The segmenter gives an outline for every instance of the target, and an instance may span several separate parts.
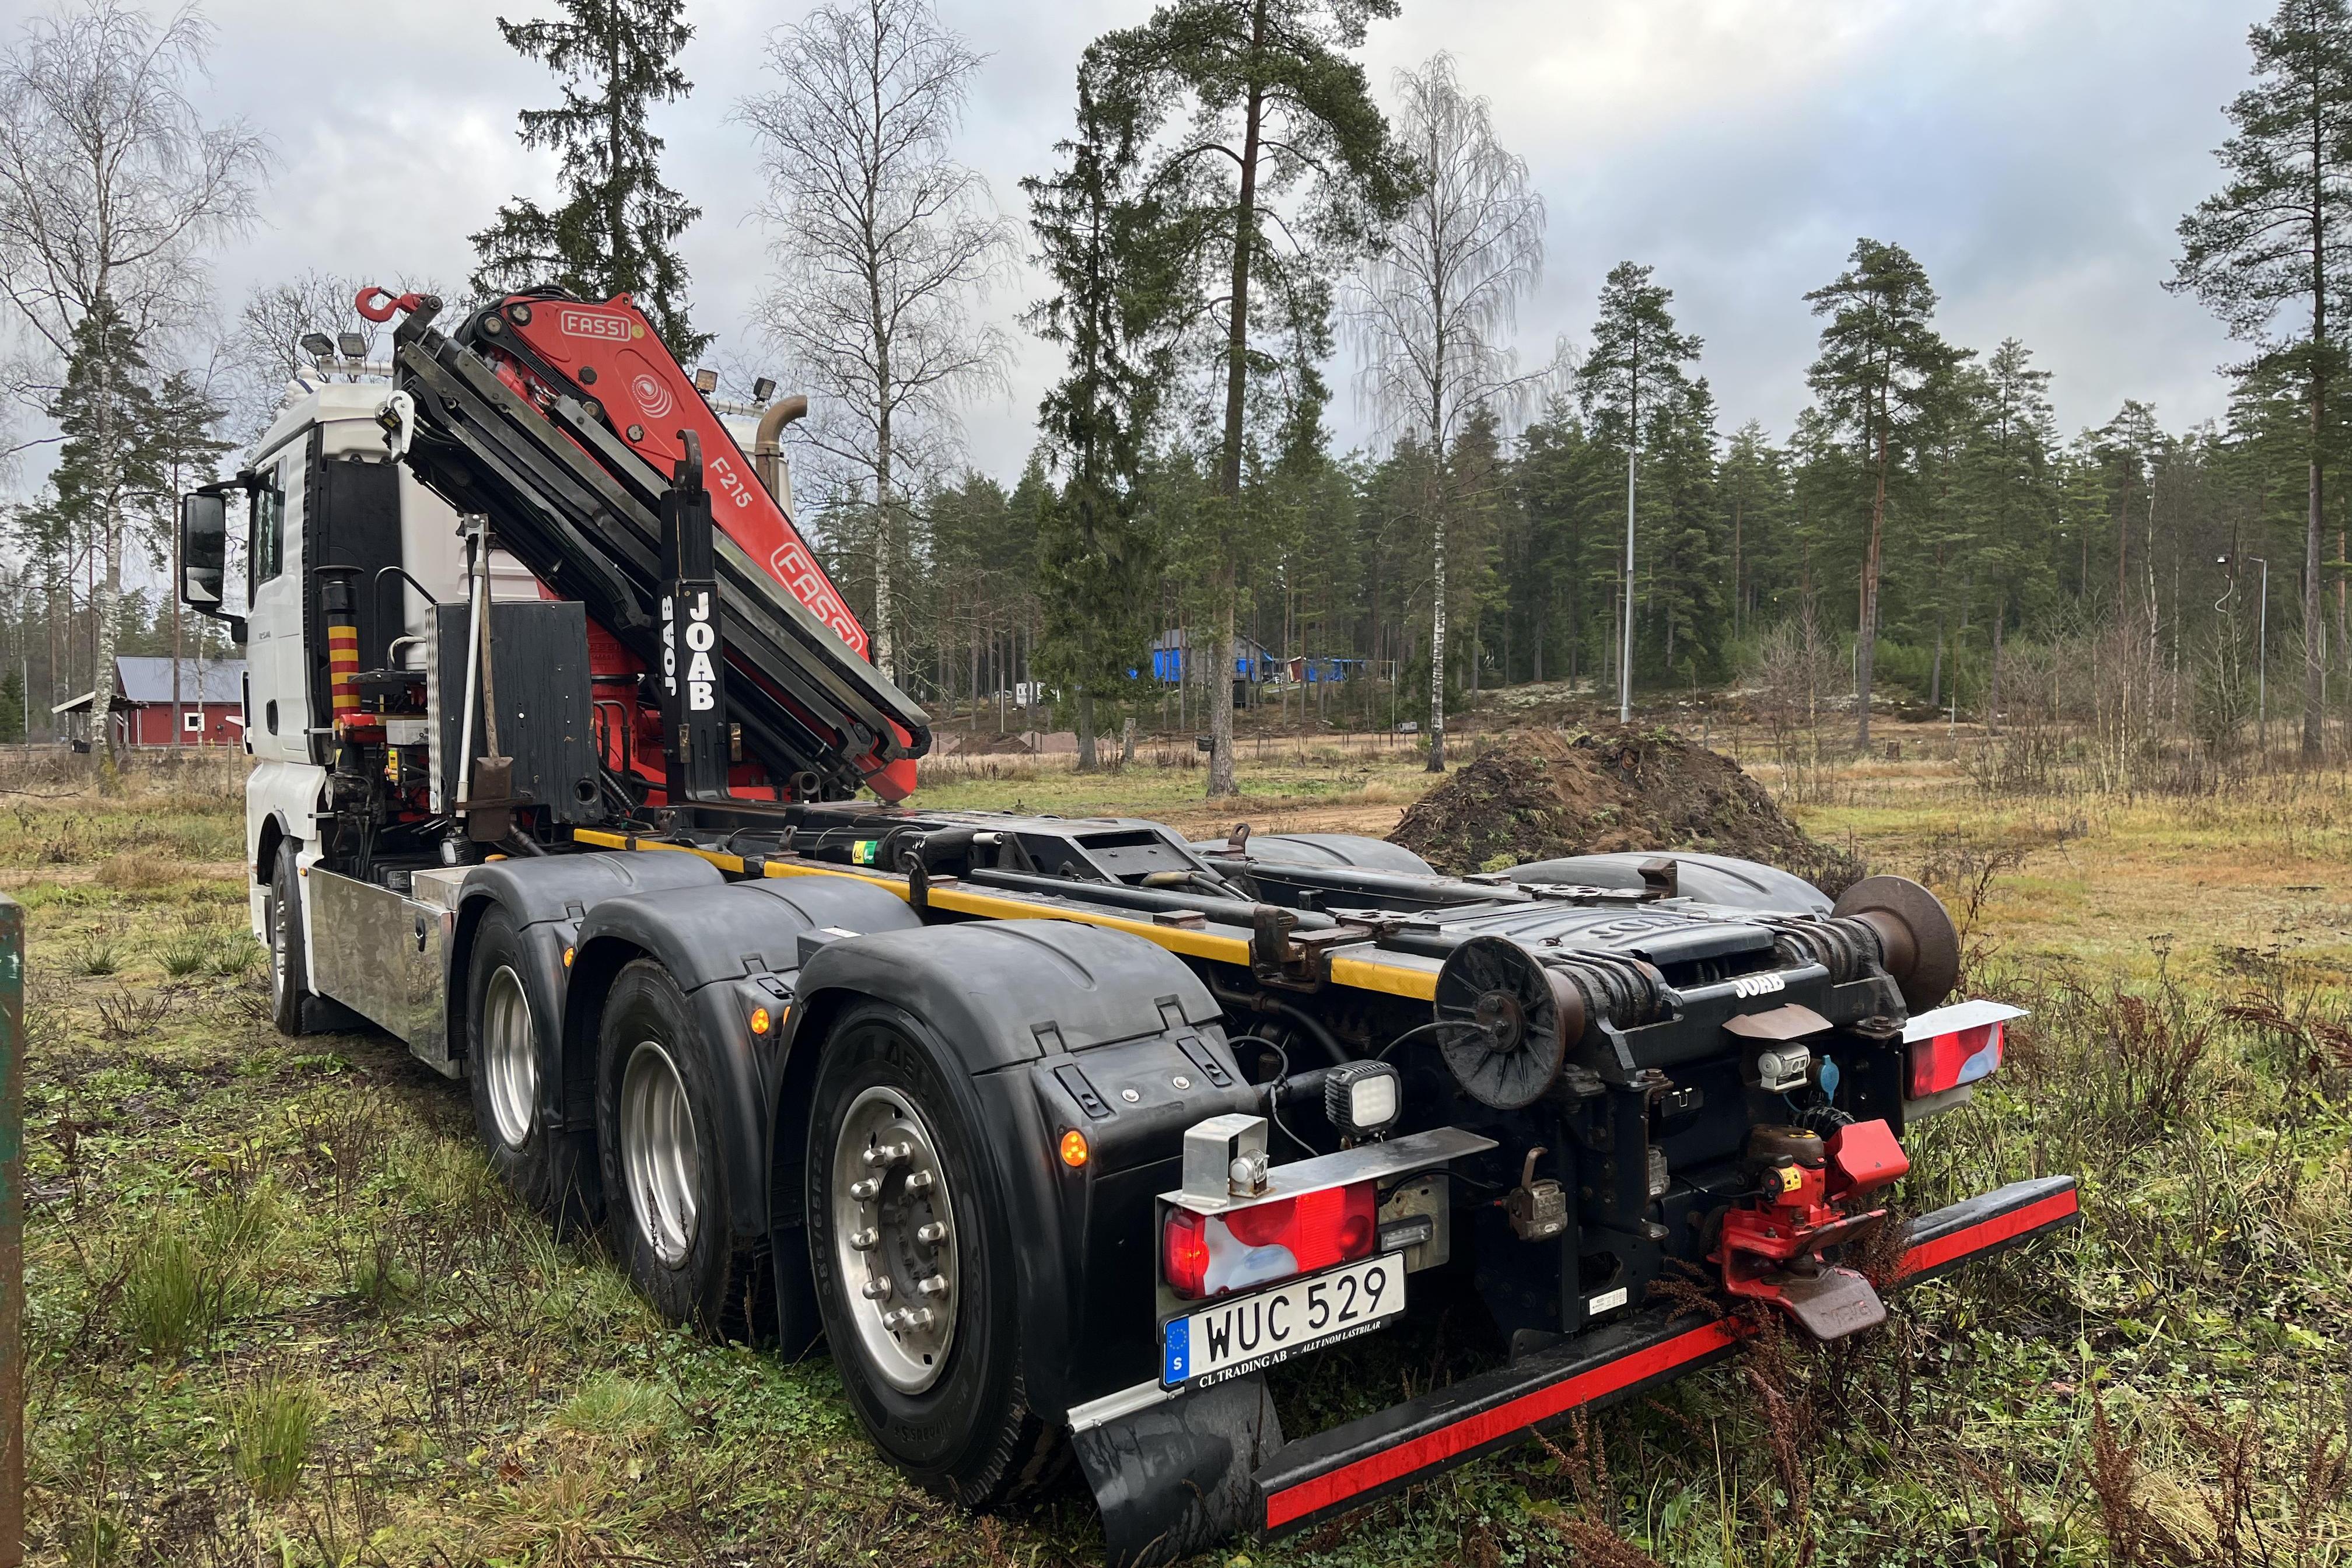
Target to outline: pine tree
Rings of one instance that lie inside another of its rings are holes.
[[[1871,476],[1872,489],[1866,542],[1861,565],[1856,658],[1857,746],[1867,751],[1889,487],[1897,459],[1913,451],[1941,383],[1967,355],[1946,343],[1930,325],[1937,299],[1922,267],[1902,247],[1865,238],[1857,241],[1845,273],[1806,296],[1815,314],[1829,317],[1808,380],[1831,426],[1853,438]]]
[[[1294,371],[1328,344],[1328,276],[1365,246],[1373,228],[1399,212],[1410,189],[1409,161],[1400,155],[1352,51],[1361,46],[1369,21],[1395,16],[1398,0],[1171,0],[1142,25],[1102,36],[1087,50],[1108,88],[1136,104],[1139,137],[1181,116],[1181,132],[1151,160],[1152,180],[1183,203],[1202,240],[1192,291],[1198,320],[1222,321],[1221,339],[1211,352],[1223,383],[1214,470],[1226,517],[1210,534],[1217,664],[1232,668],[1244,547],[1253,542],[1244,495],[1254,409],[1261,433],[1290,422],[1307,399]],[[1234,794],[1230,681],[1211,682],[1209,795]],[[1268,355],[1262,336],[1285,342],[1290,353]],[[1274,395],[1253,397],[1252,385],[1272,383]]]
[[[0,743],[16,743],[25,741],[27,709],[26,689],[19,669],[11,667],[0,678]]]
[[[1978,385],[1980,403],[1970,491],[1979,541],[1978,564],[1990,592],[1991,664],[1988,721],[1997,727],[2006,630],[2054,588],[2049,549],[2056,521],[2055,426],[2047,393],[2051,374],[2033,366],[2027,346],[2011,337],[2003,341],[1987,362]]]
[[[155,395],[154,423],[147,443],[152,463],[164,480],[164,494],[173,497],[214,476],[221,458],[234,448],[216,434],[228,411],[186,372],[173,372],[166,377]],[[154,513],[160,526],[151,530],[147,542],[152,560],[169,568],[167,585],[169,652],[173,660],[171,686],[173,744],[180,744],[184,736],[180,715],[185,696],[182,676],[183,634],[178,532],[173,510]]]
[[[2305,682],[2302,746],[2305,759],[2316,759],[2321,749],[2323,668],[2319,627],[2324,529],[2323,509],[2332,384],[2343,371],[2347,351],[2331,314],[2341,304],[2352,270],[2352,5],[2346,0],[2283,0],[2274,17],[2249,33],[2257,80],[2226,108],[2234,132],[2217,153],[2228,183],[2179,222],[2183,251],[2168,287],[2196,294],[2241,338],[2260,347],[2245,373],[2283,374],[2300,385],[2306,415],[2307,479],[2304,565]],[[2281,312],[2305,312],[2305,324],[2288,335],[2273,331]]]
[[[713,339],[692,329],[687,314],[688,269],[674,249],[675,240],[701,213],[661,179],[658,161],[665,143],[648,129],[651,106],[680,100],[692,89],[675,61],[694,30],[680,20],[685,0],[562,0],[562,19],[497,23],[507,44],[527,58],[541,62],[564,80],[559,107],[520,110],[519,138],[524,147],[558,153],[563,202],[551,212],[520,195],[500,208],[495,224],[470,237],[479,259],[472,287],[494,294],[551,282],[588,299],[632,293],[674,355],[690,363]]]

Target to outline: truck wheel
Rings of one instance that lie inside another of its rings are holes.
[[[811,1271],[837,1369],[851,1401],[877,1447],[914,1479],[971,1508],[1003,1503],[1045,1480],[1059,1434],[1026,1405],[1017,1273],[981,1110],[968,1078],[919,1022],[895,1008],[871,1005],[847,1016],[829,1039],[813,1097],[806,1200]]]
[[[597,1126],[609,1244],[641,1292],[667,1319],[717,1334],[746,1317],[744,1292],[753,1276],[749,1257],[738,1256],[719,1141],[719,1102],[685,998],[665,967],[641,958],[627,964],[614,980],[602,1016],[597,1068]]]
[[[290,840],[280,840],[264,904],[264,918],[268,938],[268,958],[275,1027],[284,1036],[299,1036],[307,1032],[304,1002],[308,991],[307,959],[303,942],[298,847]]]
[[[551,1207],[550,1152],[540,1092],[542,1055],[540,1033],[522,975],[526,961],[521,940],[510,913],[495,906],[484,914],[475,932],[467,979],[466,1053],[470,1092],[478,1136],[495,1170],[522,1199],[543,1211]]]

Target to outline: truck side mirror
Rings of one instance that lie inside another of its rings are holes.
[[[226,506],[225,495],[216,490],[200,490],[181,497],[179,523],[181,572],[179,593],[182,603],[197,612],[217,615],[223,604],[226,562]]]

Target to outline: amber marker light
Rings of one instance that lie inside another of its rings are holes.
[[[1059,1152],[1063,1163],[1073,1169],[1084,1168],[1089,1158],[1089,1149],[1084,1134],[1079,1130],[1072,1129],[1065,1131],[1060,1141]]]
[[[770,1012],[765,1006],[756,1006],[750,1016],[750,1027],[755,1036],[765,1036],[772,1028],[772,1019]]]
[[[562,957],[562,965],[567,969],[571,968],[573,964],[575,954],[575,948],[567,945],[563,950]]]

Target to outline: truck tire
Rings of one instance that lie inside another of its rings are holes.
[[[832,1352],[845,1392],[877,1446],[916,1481],[970,1508],[1008,1502],[1046,1480],[1059,1449],[1058,1430],[1028,1408],[1015,1251],[982,1110],[968,1073],[915,1017],[887,1005],[867,1004],[846,1015],[831,1033],[812,1098],[805,1201],[810,1266]],[[926,1311],[929,1320],[886,1317]]]
[[[495,1171],[521,1199],[543,1212],[553,1210],[552,1164],[541,1090],[543,1072],[550,1059],[523,976],[527,960],[514,919],[505,909],[494,906],[484,914],[475,931],[467,973],[466,1062],[478,1135]]]
[[[289,839],[279,842],[264,907],[275,1027],[282,1034],[296,1037],[308,1032],[304,1004],[309,993],[297,845]]]
[[[721,1148],[718,1089],[684,994],[659,962],[638,958],[621,969],[605,1001],[599,1037],[596,1075],[596,1118],[608,1244],[643,1295],[668,1320],[715,1335],[744,1333],[750,1315],[746,1293],[758,1277],[748,1251],[737,1248]]]

